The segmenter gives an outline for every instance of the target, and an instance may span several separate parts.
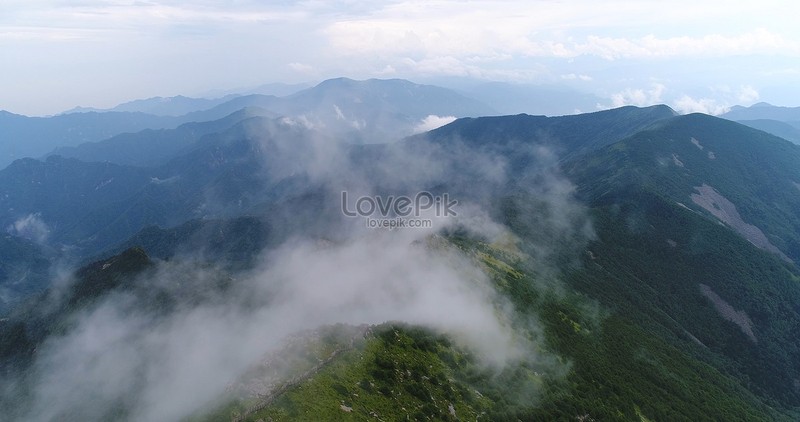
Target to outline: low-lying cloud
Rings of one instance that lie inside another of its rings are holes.
[[[518,197],[535,198],[534,204],[514,204],[520,216],[514,221],[526,235],[525,248],[541,277],[552,277],[556,271],[547,261],[559,247],[579,247],[592,235],[583,209],[572,197],[572,185],[558,173],[552,153],[532,142],[516,142],[495,150],[477,149],[458,142],[445,145],[429,144],[382,149],[384,155],[371,171],[353,164],[340,147],[323,142],[272,139],[259,145],[281,153],[267,157],[270,177],[295,177],[298,172],[306,173],[310,184],[320,183],[339,194],[343,186],[371,194],[395,188],[402,192],[438,186],[452,187],[455,192],[469,193],[459,205],[457,218],[438,218],[431,229],[371,230],[355,224],[334,241],[298,234],[274,249],[265,250],[256,267],[225,280],[226,289],[211,288],[224,273],[216,269],[177,261],[163,262],[134,282],[133,288],[112,292],[93,306],[81,311],[71,329],[39,346],[29,377],[32,397],[19,420],[93,420],[126,419],[136,421],[177,420],[218,404],[226,388],[264,355],[280,349],[287,335],[335,323],[358,325],[398,321],[425,326],[448,335],[474,351],[486,365],[499,367],[517,361],[551,362],[542,348],[531,343],[540,329],[531,315],[521,324],[509,299],[500,293],[478,264],[438,234],[443,230],[460,228],[485,241],[514,237],[504,225],[492,220],[491,195],[502,191],[511,180],[521,185],[514,191]],[[154,297],[168,297],[172,307],[154,310]],[[289,163],[280,164],[280,157],[297,157]],[[550,246],[553,239],[562,239],[562,245]],[[520,162],[536,168],[519,170]],[[561,364],[553,364],[554,371],[561,372]],[[306,151],[292,150],[298,145]]]
[[[20,218],[6,228],[10,234],[31,240],[37,243],[45,243],[50,233],[50,230],[46,223],[42,220],[40,214],[36,213],[37,214],[29,214]]]
[[[456,120],[456,117],[452,116],[445,116],[429,115],[421,121],[418,125],[414,127],[413,133],[420,133],[429,131],[440,127],[450,123]]]
[[[51,420],[65,417],[99,421],[111,417],[117,408],[132,408],[131,421],[178,420],[207,405],[223,394],[225,387],[263,354],[277,350],[287,335],[328,324],[377,324],[389,321],[404,321],[448,333],[478,352],[489,363],[501,365],[524,354],[510,326],[510,305],[494,290],[488,278],[473,263],[453,249],[428,243],[430,232],[409,230],[392,232],[371,230],[340,245],[299,239],[267,254],[262,265],[244,278],[236,280],[235,288],[195,306],[183,303],[175,313],[159,318],[133,293],[115,293],[81,315],[74,329],[61,337],[53,338],[40,348],[35,366],[36,392],[31,411],[23,420]],[[147,290],[170,291],[176,280],[187,280],[186,267],[165,262],[155,274],[137,281]],[[209,278],[209,272],[194,270],[188,279]]]
[[[660,83],[654,83],[648,89],[640,88],[636,89],[630,88],[611,94],[611,107],[620,107],[630,105],[641,107],[659,104],[668,104],[681,114],[696,113],[702,113],[712,115],[719,115],[729,111],[733,105],[749,105],[761,98],[758,90],[749,85],[743,85],[735,88],[725,85],[709,87],[707,95],[696,96],[698,95],[679,94]]]

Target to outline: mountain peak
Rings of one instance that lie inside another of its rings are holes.
[[[759,102],[749,107],[737,106],[732,107],[729,111],[720,116],[730,120],[748,120],[767,119],[785,122],[800,121],[800,107],[793,107],[777,106],[764,102]]]
[[[314,88],[338,87],[348,87],[358,83],[359,81],[345,77],[340,77],[336,78],[333,78],[325,80],[316,85]]]

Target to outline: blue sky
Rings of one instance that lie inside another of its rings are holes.
[[[800,26],[795,23],[796,8],[791,1],[525,1],[299,1],[203,0],[197,1],[3,0],[0,4],[0,109],[30,115],[53,114],[76,106],[109,107],[128,100],[156,96],[197,95],[217,89],[232,90],[274,82],[315,82],[331,77],[372,78],[406,78],[416,82],[440,81],[456,78],[567,86],[599,96],[598,108],[629,104],[666,103],[679,110],[718,113],[731,105],[763,101],[790,106],[800,106]]]

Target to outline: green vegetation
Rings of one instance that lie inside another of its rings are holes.
[[[699,210],[690,199],[695,187],[707,184],[733,203],[744,221],[760,228],[771,243],[795,261],[800,261],[800,178],[800,147],[763,132],[732,122],[700,114],[692,114],[662,121],[651,129],[642,131],[626,139],[592,154],[565,164],[566,171],[576,182],[584,199],[591,203],[612,204],[631,191],[643,190]]]
[[[548,363],[512,363],[499,373],[481,364],[478,358],[449,338],[414,326],[388,324],[372,328],[365,338],[305,379],[295,383],[255,412],[247,413],[259,400],[237,400],[213,413],[207,420],[227,420],[238,415],[244,421],[313,419],[324,420],[402,420],[572,420],[585,416],[587,420],[793,420],[796,416],[755,382],[746,378],[750,356],[724,355],[749,342],[736,326],[720,318],[690,282],[681,294],[680,283],[660,281],[662,289],[642,280],[635,268],[611,267],[633,256],[626,244],[642,242],[642,237],[655,235],[615,229],[617,221],[607,211],[597,210],[601,239],[590,246],[594,258],[587,257],[584,267],[572,271],[564,281],[576,289],[574,293],[557,293],[557,289],[543,288],[522,267],[526,258],[514,249],[478,242],[462,237],[450,238],[452,243],[481,262],[501,290],[514,302],[520,322],[534,316],[543,326],[544,340],[533,353],[560,357]],[[734,245],[753,255],[752,247],[706,220],[676,208],[675,212],[717,236],[729,236]],[[759,346],[769,350],[788,350],[786,344],[767,345],[779,339],[760,334]],[[769,271],[768,263],[785,269],[785,264],[765,253],[757,253],[767,266],[754,268]],[[644,262],[668,265],[674,257],[663,255]],[[706,345],[702,347],[687,337],[688,329]],[[673,316],[665,303],[671,303],[682,312]],[[764,360],[751,363],[751,370],[759,371]],[[735,342],[726,346],[711,346],[716,342]],[[784,367],[785,375],[790,377],[793,368]],[[600,306],[588,296],[598,298]],[[663,238],[658,241],[671,248]],[[698,228],[688,226],[687,233]]]
[[[0,318],[4,317],[22,299],[46,289],[48,280],[50,263],[48,259],[55,255],[49,250],[29,240],[8,234],[0,235],[0,257],[4,257],[0,262]]]
[[[385,420],[505,420],[523,415],[529,404],[534,402],[546,378],[524,365],[497,371],[479,362],[478,358],[446,337],[421,328],[397,323],[390,323],[372,328],[368,335],[353,348],[343,353],[309,377],[295,384],[285,393],[271,399],[265,408],[247,412],[258,400],[239,400],[224,406],[201,419],[208,420],[240,419],[245,421],[314,419],[319,420],[362,420],[374,418]]]

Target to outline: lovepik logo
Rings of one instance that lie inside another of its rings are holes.
[[[348,193],[343,190],[341,198],[342,214],[348,217],[387,218],[400,218],[428,216],[443,217],[454,217],[458,215],[454,208],[459,204],[457,200],[450,199],[447,193],[439,196],[423,190],[412,197],[403,195],[397,196],[361,196],[356,199],[352,203],[348,201]]]

